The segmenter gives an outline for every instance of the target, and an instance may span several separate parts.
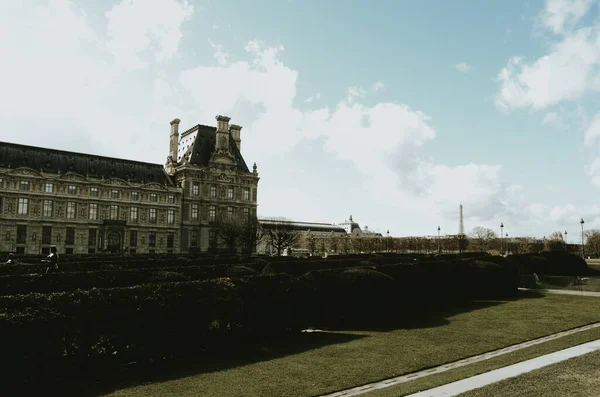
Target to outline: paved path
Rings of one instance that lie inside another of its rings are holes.
[[[600,297],[600,292],[581,291],[575,290],[550,289],[533,289],[519,288],[519,290],[528,291],[534,291],[546,293],[555,294],[572,295],[585,296]]]
[[[467,391],[483,387],[502,380],[513,377],[553,364],[572,358],[595,351],[600,349],[600,340],[590,342],[580,345],[535,358],[469,378],[454,382],[435,388],[406,396],[407,397],[447,397],[456,396]]]
[[[464,366],[496,357],[525,348],[536,345],[580,332],[600,327],[600,322],[595,323],[561,332],[544,337],[513,345],[497,350],[470,357],[464,359],[421,371],[396,377],[365,385],[337,392],[323,396],[324,397],[342,397],[356,396],[373,390],[380,389],[435,374],[440,373],[456,368]],[[438,397],[444,394],[439,394]]]

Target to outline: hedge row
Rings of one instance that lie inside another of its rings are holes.
[[[570,276],[575,276],[596,275],[597,272],[588,267],[587,263],[578,255],[562,251],[544,251],[539,253],[532,253],[513,255],[507,256],[507,260],[515,266],[516,266],[521,274],[530,275],[534,273],[541,275]]]
[[[248,266],[226,265],[215,265],[211,266],[179,266],[159,268],[100,270],[76,272],[58,272],[46,274],[23,274],[0,276],[0,295],[25,294],[33,292],[44,293],[70,291],[78,289],[87,290],[94,288],[105,288],[122,287],[161,282],[174,282],[200,280],[231,276],[246,276],[256,274],[255,270]]]

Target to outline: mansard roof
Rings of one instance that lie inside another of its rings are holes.
[[[258,221],[262,226],[267,227],[280,224],[284,224],[289,225],[292,229],[300,231],[328,232],[342,233],[346,233],[346,231],[343,227],[336,225],[326,223],[306,222],[302,222],[290,220],[290,221],[285,220],[269,219],[259,219]]]
[[[193,127],[181,134],[178,150],[178,162],[182,162],[190,165],[203,166],[207,166],[215,150],[216,136],[216,127],[208,126],[199,124]],[[237,146],[229,133],[229,151],[234,157],[238,171],[250,172]]]
[[[148,183],[153,182],[172,187],[176,185],[166,173],[162,165],[81,153],[31,146],[4,142],[0,142],[0,168],[11,168],[26,167],[46,173],[64,174],[70,172],[94,178],[119,178],[129,182]]]

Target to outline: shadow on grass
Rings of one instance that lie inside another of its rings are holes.
[[[525,299],[536,299],[545,297],[544,293],[536,291],[523,291],[519,290],[510,295],[504,296],[500,298],[492,299],[455,302],[443,301],[440,297],[440,303],[421,304],[420,306],[410,305],[404,308],[399,308],[393,311],[383,312],[379,312],[377,317],[384,320],[375,324],[372,320],[361,323],[344,325],[343,323],[334,326],[322,327],[322,329],[341,331],[361,331],[388,332],[400,329],[410,329],[431,328],[444,326],[450,323],[449,318],[456,315],[495,306],[501,305],[507,302]]]
[[[230,340],[220,348],[213,346],[210,351],[197,351],[184,357],[165,359],[157,361],[150,360],[122,366],[115,370],[97,368],[75,368],[52,379],[40,379],[25,385],[11,385],[10,390],[0,391],[1,395],[32,395],[45,394],[67,396],[100,396],[121,389],[137,386],[147,383],[162,382],[199,374],[219,371],[292,355],[334,344],[345,343],[366,337],[363,335],[323,332],[296,332],[274,339],[257,342],[255,337],[251,343],[249,338]]]

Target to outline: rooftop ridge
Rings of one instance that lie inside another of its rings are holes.
[[[92,157],[102,159],[127,163],[134,164],[156,166],[160,167],[161,169],[164,168],[163,165],[156,163],[151,163],[139,161],[99,155],[86,153],[76,152],[64,150],[43,147],[26,145],[14,143],[10,142],[0,141],[0,145],[7,145],[14,146],[20,148],[39,151],[48,151],[53,152],[57,154],[78,155],[76,156]]]

